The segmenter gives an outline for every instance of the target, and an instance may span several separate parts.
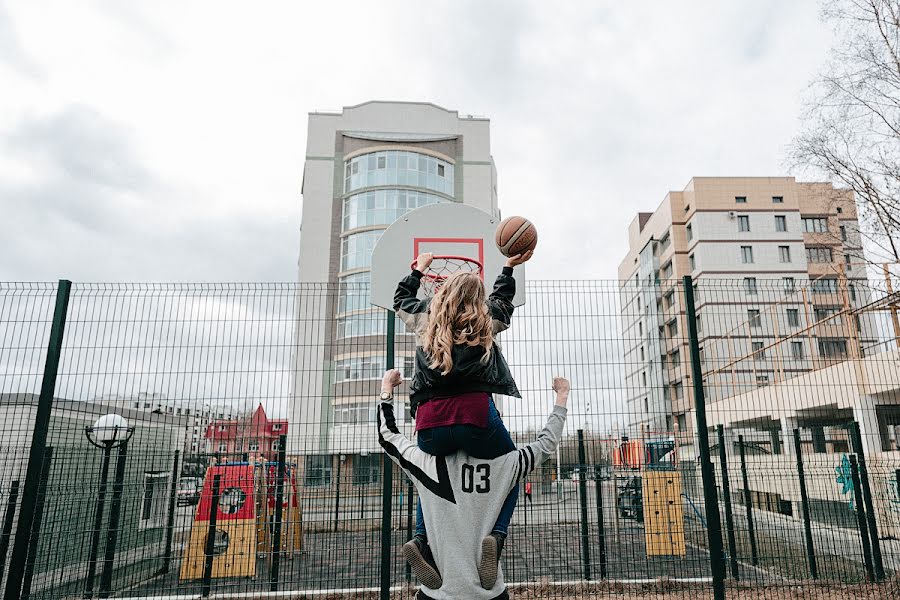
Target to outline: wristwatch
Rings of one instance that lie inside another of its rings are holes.
[[[386,392],[382,391],[380,395],[380,400],[383,401],[389,401],[393,399],[393,393],[391,392]]]

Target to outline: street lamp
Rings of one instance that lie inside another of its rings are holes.
[[[92,445],[102,450],[102,456],[97,500],[88,561],[89,565],[85,589],[83,597],[88,599],[93,597],[93,592],[103,515],[105,504],[110,457],[113,448],[119,448],[110,517],[110,524],[108,529],[103,572],[101,578],[100,597],[108,597],[112,573],[112,566],[117,538],[117,533],[121,504],[121,498],[124,476],[124,469],[127,444],[134,432],[134,427],[130,427],[126,419],[115,413],[102,416],[91,426],[85,427],[85,435]]]

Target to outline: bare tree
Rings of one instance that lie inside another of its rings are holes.
[[[805,103],[803,131],[791,143],[790,160],[795,168],[825,177],[838,186],[849,188],[855,193],[858,205],[860,233],[873,260],[900,262],[900,0],[824,0],[822,13],[825,19],[833,25],[836,36],[825,70],[812,86],[810,97]]]

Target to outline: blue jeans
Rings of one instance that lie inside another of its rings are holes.
[[[445,456],[461,450],[476,458],[488,460],[493,459],[516,449],[508,431],[503,423],[492,398],[489,402],[488,424],[486,428],[481,428],[470,425],[454,425],[431,428],[419,431],[417,437],[417,444],[420,449],[433,456]],[[507,534],[510,521],[518,499],[519,485],[517,484],[510,492],[505,500],[492,531],[503,535]],[[426,530],[420,500],[417,505],[416,526],[416,536],[426,537]]]

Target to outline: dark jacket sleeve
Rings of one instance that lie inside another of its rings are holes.
[[[429,300],[420,300],[417,296],[421,281],[422,273],[414,270],[399,282],[395,292],[393,307],[395,312],[410,332],[418,332],[419,327],[427,317]]]
[[[513,270],[512,267],[504,267],[501,273],[495,281],[493,290],[488,299],[488,303],[493,321],[493,331],[495,334],[505,330],[510,326],[511,318],[514,311],[513,299],[516,292],[516,283],[512,274]]]

